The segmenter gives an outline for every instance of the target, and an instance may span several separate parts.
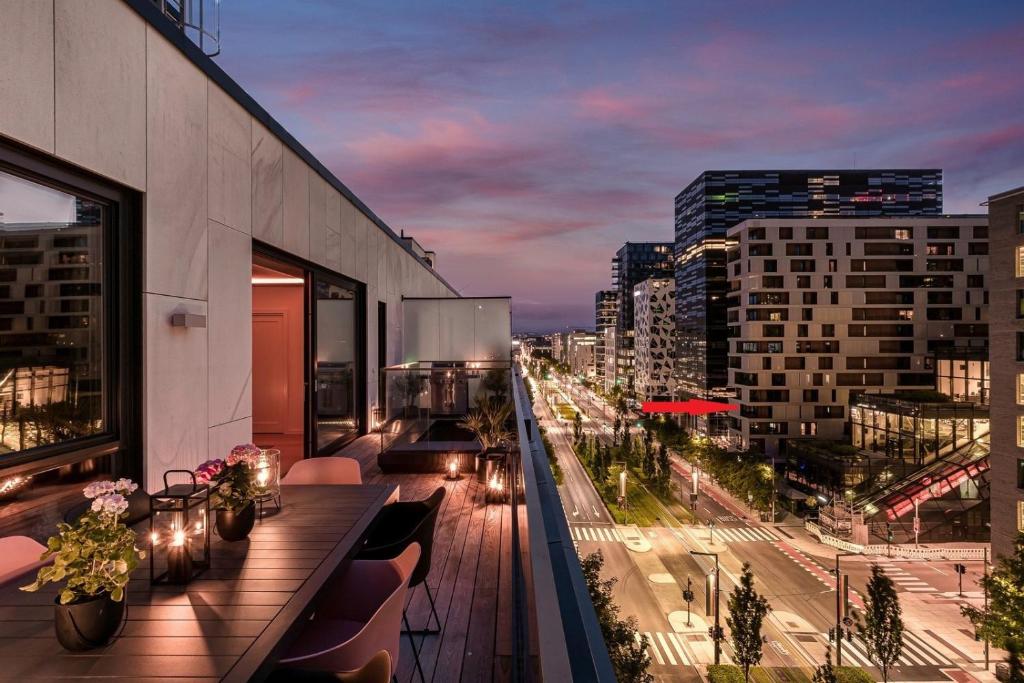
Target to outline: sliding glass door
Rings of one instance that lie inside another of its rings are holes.
[[[316,273],[314,278],[313,315],[314,337],[312,423],[314,431],[314,451],[319,455],[331,454],[346,442],[360,435],[361,419],[359,381],[363,355],[359,333],[362,317],[360,294],[356,285]]]

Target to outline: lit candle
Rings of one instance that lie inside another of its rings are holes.
[[[269,478],[269,473],[267,468],[268,467],[264,466],[258,469],[257,476],[257,483],[261,489],[265,489]]]
[[[184,530],[174,530],[172,541],[168,548],[167,561],[167,578],[169,583],[180,584],[186,583],[191,579],[192,571],[192,560],[190,550],[186,541],[186,535]]]
[[[448,465],[449,479],[456,479],[458,475],[458,465],[455,460],[451,460]]]

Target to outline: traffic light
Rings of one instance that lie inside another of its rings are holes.
[[[954,571],[961,575],[965,574],[967,570],[966,565],[958,563],[954,565]]]
[[[829,628],[828,633],[828,641],[831,643],[835,641],[835,628],[833,627],[834,628]]]

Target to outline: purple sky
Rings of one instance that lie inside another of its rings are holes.
[[[404,229],[438,254],[440,271],[466,295],[512,294],[518,332],[593,325],[593,292],[609,285],[611,256],[624,240],[672,240],[672,198],[702,170],[715,168],[940,167],[945,171],[945,211],[975,213],[988,195],[1024,184],[1024,3],[1015,2],[758,2],[520,3],[229,0],[222,5],[223,53],[217,61],[394,229]]]

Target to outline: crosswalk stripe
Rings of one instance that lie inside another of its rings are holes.
[[[678,654],[682,664],[690,664],[689,659],[686,655],[681,643],[675,633],[669,633],[668,638],[673,644]]]
[[[947,657],[924,641],[918,636],[908,631],[904,632],[902,653],[897,664],[908,666],[949,666],[953,663]],[[870,667],[877,666],[869,659],[866,643],[856,637],[852,642],[842,641],[842,655],[845,659],[854,661],[860,666]],[[827,636],[822,634],[823,640],[827,643]]]
[[[661,644],[665,654],[669,661],[671,665],[676,666],[676,661],[672,651],[669,647],[665,639],[663,634],[661,632],[657,632],[656,635]]]
[[[651,632],[645,632],[651,649],[652,649],[659,664],[664,665],[665,661],[655,644]]]

